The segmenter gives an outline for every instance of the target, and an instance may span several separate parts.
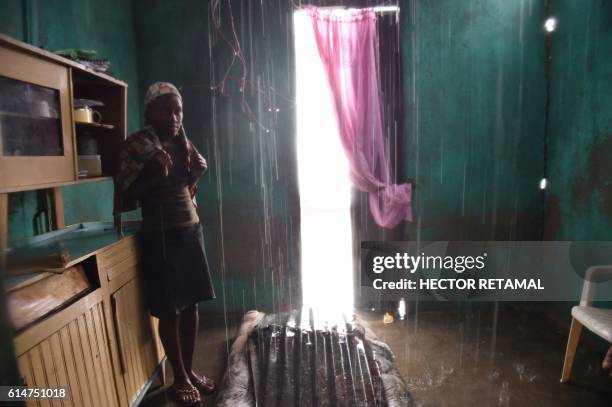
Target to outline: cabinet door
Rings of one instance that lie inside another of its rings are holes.
[[[139,281],[137,277],[125,284],[112,295],[113,319],[115,326],[121,370],[126,388],[129,404],[133,402],[155,371],[158,361],[156,342],[148,312],[143,304]]]
[[[30,387],[47,388],[66,387],[68,394],[65,399],[42,399],[29,401],[26,405],[59,406],[86,406],[119,407],[117,391],[113,374],[110,352],[102,302],[98,302],[35,346],[18,356],[18,364],[26,385]]]
[[[71,100],[70,71],[67,67],[16,50],[7,46],[0,46],[0,89],[0,94],[4,95],[0,100],[0,189],[12,189],[46,183],[72,181],[76,179]]]

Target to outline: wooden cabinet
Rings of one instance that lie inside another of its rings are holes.
[[[83,66],[5,36],[0,35],[0,125],[0,268],[8,263],[5,259],[18,257],[35,260],[27,265],[33,280],[40,279],[43,267],[39,261],[54,257],[53,273],[63,273],[69,266],[82,265],[90,284],[60,309],[49,310],[45,316],[14,334],[15,354],[24,383],[31,387],[67,387],[69,398],[62,400],[39,400],[28,405],[43,405],[119,407],[133,405],[146,389],[164,356],[157,332],[157,322],[150,317],[144,305],[140,285],[138,247],[133,228],[124,235],[117,232],[117,225],[98,223],[64,226],[62,186],[111,178],[117,167],[118,153],[126,134],[127,85],[107,75],[88,71]],[[22,247],[15,247],[7,257],[8,225],[8,193],[39,189],[52,189],[54,205],[54,231],[33,238]],[[80,179],[78,164],[79,137],[86,137],[94,141],[101,157],[102,177]],[[98,109],[104,123],[75,123],[73,119],[74,102],[78,99],[92,99],[103,103]],[[29,284],[29,275],[12,275],[9,269],[3,286],[8,287],[11,279],[20,278],[22,286]]]
[[[140,294],[139,279],[133,279],[115,292],[111,297],[116,335],[121,371],[127,394],[128,401],[131,405],[143,389],[159,362],[157,352],[157,348],[154,337],[151,333],[152,326],[149,318],[143,318],[146,313],[142,303]]]
[[[124,384],[128,403],[132,404],[141,392],[151,376],[151,372],[155,370],[164,357],[163,349],[157,333],[157,324],[155,319],[149,316],[143,302],[140,278],[138,274],[139,261],[136,238],[132,236],[124,239],[104,249],[96,256],[101,278],[106,280],[110,297],[112,322],[115,332],[115,343],[118,354],[119,368],[119,374]]]
[[[116,172],[118,152],[126,134],[127,84],[107,75],[90,71],[80,64],[0,34],[0,95],[0,193],[46,188],[80,182],[89,182],[109,178]],[[75,123],[73,111],[77,101],[84,99],[93,100],[103,105],[94,108],[100,115],[100,123]],[[79,175],[78,156],[82,154],[100,156],[102,175],[90,176]],[[94,148],[80,153],[85,137],[92,141],[87,143]]]
[[[14,188],[22,186],[75,180],[75,168],[71,106],[70,81],[70,71],[68,67],[40,59],[4,46],[0,45],[0,58],[3,62],[0,66],[0,91],[3,96],[0,101],[0,184],[5,188]]]
[[[116,235],[116,241],[91,251],[84,259],[77,247],[72,246],[71,250],[77,257],[68,260],[68,264],[86,263],[90,273],[95,272],[95,278],[99,283],[95,289],[65,308],[32,325],[16,335],[14,341],[18,364],[25,383],[32,387],[67,387],[70,395],[63,405],[86,406],[130,406],[142,395],[164,357],[163,351],[157,332],[157,325],[144,306],[138,271],[137,241],[134,236],[121,237],[110,228],[105,228],[107,235],[100,231],[102,225],[90,225],[91,233],[86,232],[78,237],[83,244],[96,245],[96,241],[106,242]],[[59,237],[61,246],[68,247],[66,242],[74,240],[74,236]],[[56,242],[50,241],[47,246],[53,246]]]
[[[110,245],[100,252],[96,257],[98,267],[101,272],[101,278],[109,282],[111,291],[115,291],[128,281],[136,277],[136,272],[138,267],[139,259],[137,251],[136,240],[134,236],[130,236],[114,244]]]
[[[110,345],[107,339],[109,335],[106,325],[103,301],[83,305],[72,319],[40,342],[18,356],[18,365],[28,387],[68,387],[68,398],[62,401],[64,406],[91,406],[110,407],[119,406],[117,384],[113,370]],[[33,400],[29,405],[37,405]]]

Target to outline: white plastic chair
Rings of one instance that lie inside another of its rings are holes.
[[[612,265],[605,266],[592,266],[586,272],[579,306],[574,306],[571,311],[572,319],[565,357],[561,380],[561,383],[567,383],[569,379],[578,343],[583,326],[610,343],[612,343],[612,309],[605,309],[592,307],[595,288],[595,284],[603,278],[612,276]]]

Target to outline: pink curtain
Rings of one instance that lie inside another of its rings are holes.
[[[338,119],[341,141],[349,162],[351,181],[356,188],[369,194],[370,211],[377,224],[386,228],[393,228],[403,220],[412,221],[411,203],[412,189],[410,184],[392,184],[389,161],[386,155],[383,131],[380,80],[377,52],[376,14],[370,10],[330,10],[313,8],[308,10],[312,20],[318,49],[326,71]]]

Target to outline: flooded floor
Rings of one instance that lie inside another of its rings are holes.
[[[500,305],[495,319],[495,306],[491,304],[472,305],[471,309],[462,309],[455,305],[449,305],[443,310],[420,311],[416,320],[409,311],[406,320],[383,325],[380,313],[371,312],[363,313],[361,317],[380,338],[388,344],[395,353],[398,367],[418,406],[608,406],[612,405],[612,382],[601,368],[601,362],[607,347],[603,341],[584,330],[575,360],[570,384],[559,384],[570,320],[568,307],[554,304],[532,304],[526,305]],[[496,334],[492,328],[496,323]]]
[[[200,316],[199,335],[194,358],[194,370],[214,380],[217,384],[221,383],[227,362],[228,344],[226,337],[230,339],[229,346],[237,333],[238,323],[227,323],[227,337],[225,320],[239,321],[240,316],[220,313],[213,314],[201,312]],[[166,386],[160,387],[159,380],[154,383],[142,402],[141,407],[155,407],[159,406],[182,407],[168,388],[173,382],[173,374],[169,362],[166,361]],[[212,405],[214,395],[203,398],[206,407]]]
[[[397,366],[408,385],[417,406],[608,406],[612,405],[612,381],[599,366],[607,347],[605,343],[585,330],[582,335],[575,361],[570,384],[559,384],[569,324],[569,305],[533,304],[517,305],[500,304],[496,313],[494,304],[474,304],[466,306],[436,304],[436,309],[428,310],[422,305],[417,318],[409,303],[406,319],[389,324],[382,324],[382,311],[360,313],[361,320],[371,328],[395,353]],[[201,329],[195,364],[197,370],[220,382],[225,369],[227,353],[226,328],[223,315],[202,313]],[[142,404],[147,407],[160,406],[178,406],[171,394],[162,387],[148,394]],[[227,329],[230,340],[236,335],[237,323]],[[213,405],[213,396],[205,399],[206,405]],[[168,384],[172,381],[172,370],[168,367]],[[231,316],[228,320],[237,321],[236,316]]]

